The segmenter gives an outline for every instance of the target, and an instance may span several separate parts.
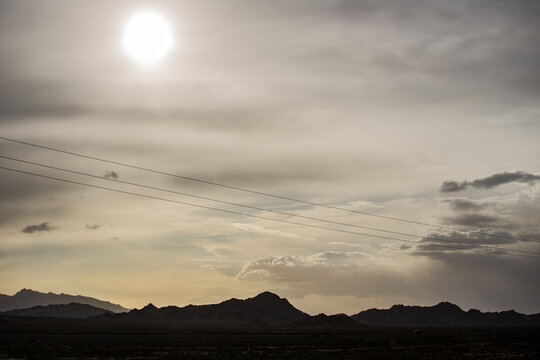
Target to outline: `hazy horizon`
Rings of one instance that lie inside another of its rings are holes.
[[[190,303],[180,304],[174,304],[156,305],[156,303],[150,300],[145,304],[138,307],[127,307],[122,304],[115,303],[105,299],[98,299],[88,294],[78,294],[56,293],[24,288],[13,294],[2,294],[4,295],[13,296],[22,291],[27,290],[49,295],[50,294],[60,296],[86,297],[103,302],[107,302],[115,306],[119,306],[129,310],[140,310],[148,306],[152,305],[158,308],[173,306],[181,308],[193,305],[215,305],[228,300],[235,299],[244,300],[256,297],[264,293],[269,293],[266,291],[260,292],[244,298],[233,297],[221,300],[214,303],[204,303],[194,304]],[[382,307],[378,307],[362,308],[350,313],[345,313],[346,315],[351,316],[363,311],[372,309],[374,308],[382,310],[390,309],[392,307],[396,305],[430,307],[432,307],[442,303],[449,303],[446,301],[442,301],[440,302],[426,305],[410,304],[397,303],[390,306]],[[296,305],[288,299],[277,294],[271,293],[283,299],[287,299],[291,305],[311,316],[319,315],[320,313],[309,312]],[[452,304],[457,306],[462,310],[466,312],[470,310],[478,310],[484,313],[487,313],[483,309],[469,308],[464,308],[457,304]],[[326,315],[331,315],[342,314],[345,312],[336,312],[332,313],[323,313]],[[507,309],[501,311],[509,311],[515,309]],[[16,309],[25,309],[30,307],[24,307]],[[534,315],[537,313],[524,314],[527,315]],[[99,304],[94,306],[100,308]],[[70,303],[77,303],[75,300]],[[49,305],[59,305],[55,303]],[[69,303],[60,303],[64,305]],[[78,303],[85,304],[84,302],[80,302]]]
[[[213,303],[270,291],[288,299],[296,307],[311,314],[342,312],[349,314],[373,307],[387,308],[395,304],[427,306],[446,300],[467,309],[540,313],[540,163],[540,46],[539,1],[352,0],[199,2],[195,0],[138,2],[123,0],[76,3],[65,0],[22,1],[0,0],[0,136],[178,175],[378,215],[368,216],[213,186],[57,152],[0,139],[1,166],[156,197],[276,219],[402,239],[395,240],[272,221],[75,185],[0,169],[0,293],[13,294],[23,288],[46,292],[87,295],[135,309],[152,302],[155,306]],[[142,65],[126,48],[126,23],[141,11],[150,11],[165,18],[173,40],[161,59]],[[114,182],[110,178],[253,207],[245,208]],[[95,179],[10,160],[6,157],[92,174]],[[260,208],[303,216],[298,218],[252,209]],[[356,228],[350,225],[381,229],[399,234]],[[494,254],[496,248],[506,249],[507,255]],[[414,222],[395,221],[384,217],[407,219]],[[336,222],[322,223],[305,217]]]

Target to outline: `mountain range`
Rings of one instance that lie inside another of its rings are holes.
[[[309,315],[297,309],[286,299],[269,292],[264,292],[254,297],[243,300],[233,298],[217,304],[205,305],[188,305],[184,307],[170,306],[158,308],[151,303],[139,310],[135,309],[127,313],[117,314],[105,314],[100,317],[109,320],[139,322],[171,322],[193,326],[247,326],[258,327],[279,326],[308,318]]]
[[[482,312],[476,309],[472,309],[466,312],[456,305],[448,302],[442,302],[434,306],[413,306],[395,305],[388,309],[383,310],[375,309],[370,309],[351,316],[356,321],[363,324],[380,327],[479,327],[524,326],[540,326],[540,314],[528,315],[521,314],[512,310],[499,312]]]
[[[13,316],[45,317],[56,318],[87,318],[102,315],[107,313],[111,313],[110,311],[86,304],[71,303],[69,304],[53,304],[44,306],[40,305],[24,309],[19,309],[3,312],[4,315]]]
[[[72,303],[87,304],[102,309],[117,313],[120,312],[126,312],[130,310],[119,305],[106,301],[99,300],[94,298],[80,295],[56,294],[51,292],[47,293],[44,293],[27,289],[23,289],[11,296],[9,295],[0,294],[0,311],[3,312],[18,309],[24,309],[36,306],[45,306],[55,304],[68,304]]]
[[[0,299],[2,308],[14,306],[20,309],[5,311],[0,314],[0,321],[16,321],[21,317],[43,318],[41,325],[48,318],[74,318],[83,319],[88,326],[117,328],[136,327],[143,329],[171,328],[180,329],[194,328],[215,329],[268,329],[330,331],[354,331],[378,327],[540,327],[540,314],[528,315],[521,314],[512,310],[500,312],[484,312],[474,309],[464,311],[456,305],[445,301],[433,306],[413,306],[395,305],[388,309],[371,309],[349,316],[344,314],[311,316],[294,307],[288,300],[270,292],[264,292],[254,297],[242,300],[233,298],[217,304],[156,307],[152,303],[142,308],[124,312],[119,310],[128,310],[118,305],[89,297],[50,293],[46,294],[24,289],[11,297],[4,295]],[[74,298],[85,301],[84,303],[50,304],[33,306],[21,310],[24,304],[34,304],[39,301],[66,301]],[[4,301],[7,296],[11,303]],[[94,303],[89,305],[86,301]]]

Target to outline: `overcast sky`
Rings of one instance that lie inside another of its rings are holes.
[[[446,301],[486,311],[514,309],[526,313],[540,313],[540,161],[540,2],[533,0],[445,0],[151,1],[0,1],[0,136],[181,175],[374,214],[445,226],[438,228],[335,210],[226,189],[0,140],[1,155],[92,174],[95,179],[0,158],[0,166],[159,197],[278,219],[398,238],[402,241],[350,234],[232,214],[118,193],[0,170],[0,293],[12,294],[22,288],[93,296],[131,307],[142,307],[150,301],[159,306],[210,303],[233,297],[244,298],[268,290],[288,299],[307,313],[355,313],[371,307],[387,307],[397,303],[425,305]],[[130,17],[142,10],[156,11],[169,21],[175,43],[171,52],[155,65],[142,65],[127,56],[122,46],[123,29]],[[397,235],[273,214],[112,182],[119,180],[304,216],[416,235]]]

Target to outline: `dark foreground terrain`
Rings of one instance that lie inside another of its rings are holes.
[[[167,332],[150,334],[97,332],[68,334],[64,333],[35,333],[2,331],[0,338],[0,359],[540,359],[540,328],[442,329],[390,329],[386,328],[344,332],[262,331],[194,332]]]

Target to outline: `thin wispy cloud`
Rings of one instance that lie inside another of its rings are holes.
[[[232,226],[243,231],[257,233],[270,235],[287,238],[293,238],[297,239],[302,237],[299,235],[278,230],[264,228],[256,225],[244,223],[233,223]]]

